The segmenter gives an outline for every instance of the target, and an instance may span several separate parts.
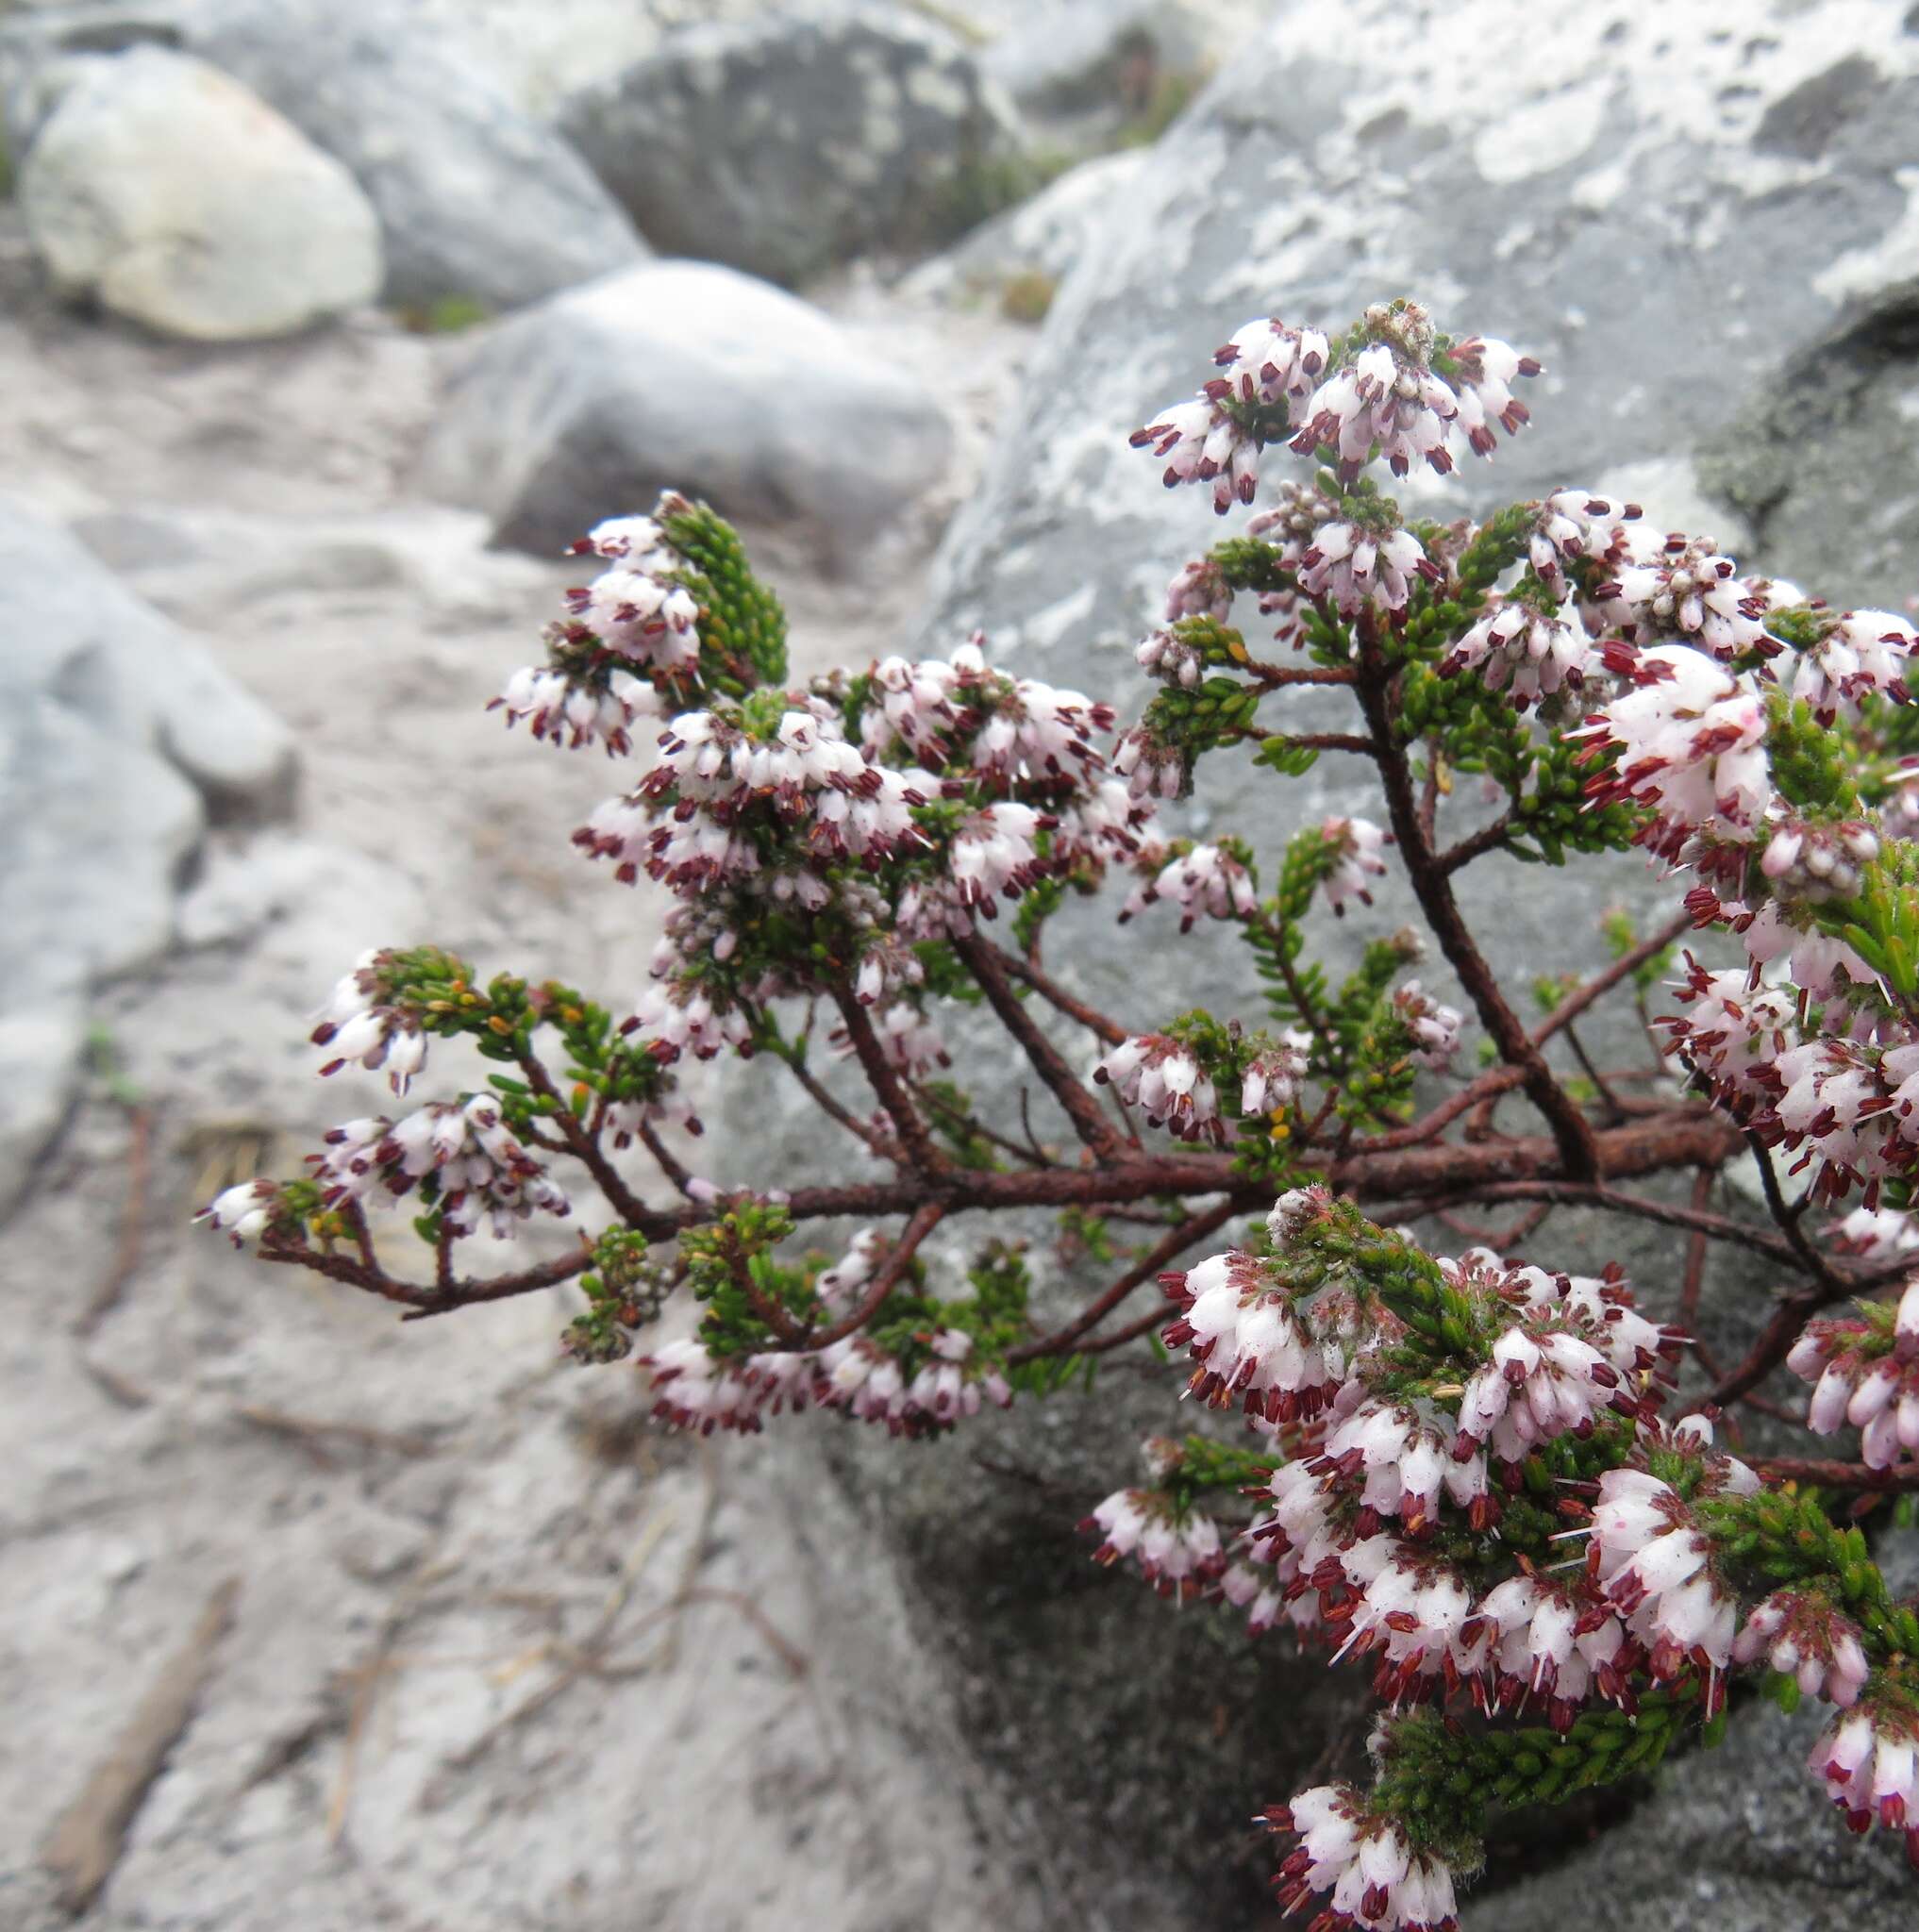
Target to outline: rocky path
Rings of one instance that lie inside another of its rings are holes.
[[[575,859],[564,835],[608,787],[605,771],[511,736],[479,708],[550,613],[566,568],[483,549],[481,520],[414,501],[408,474],[449,346],[371,314],[293,342],[207,352],[75,323],[40,299],[6,234],[0,454],[8,490],[64,521],[293,727],[303,776],[290,819],[217,828],[179,911],[185,949],[95,999],[103,1066],[8,1229],[0,1404],[8,1609],[0,1633],[0,1689],[13,1742],[0,1769],[0,1924],[57,1924],[41,1846],[225,1577],[241,1588],[199,1710],[151,1791],[89,1924],[116,1928],[550,1928],[1022,1924],[982,1861],[928,1668],[914,1657],[885,1565],[857,1559],[840,1503],[771,1443],[692,1448],[647,1432],[633,1378],[556,1366],[557,1297],[425,1327],[258,1269],[185,1223],[227,1173],[288,1164],[325,1124],[377,1104],[374,1085],[314,1081],[302,1019],[360,946],[429,936],[481,960],[574,975],[617,998],[642,981],[649,941],[645,902]],[[981,458],[1031,336],[988,312],[906,306],[866,279],[827,292],[854,334],[938,390],[959,432],[954,470],[855,575],[826,576],[801,547],[771,541],[803,666],[871,656],[911,622],[933,540]],[[87,1335],[75,1332],[105,1285],[114,1296]]]

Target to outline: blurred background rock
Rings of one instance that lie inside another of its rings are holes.
[[[1103,694],[1137,691],[1129,651],[1170,572],[1214,526],[1124,442],[1249,312],[1331,323],[1402,291],[1541,354],[1535,429],[1430,501],[1468,507],[1571,481],[1622,491],[1842,599],[1904,599],[1919,531],[1919,17],[1895,1],[1627,0],[1550,19],[1516,0],[966,0],[834,7],[595,0],[20,0],[0,9],[0,1134],[7,1610],[0,1618],[0,1925],[61,1923],[45,1835],[223,1577],[242,1587],[197,1717],[149,1793],[88,1922],[105,1926],[521,1928],[1264,1925],[1268,1851],[1243,1821],[1363,1735],[1356,1686],[1090,1566],[1072,1527],[1171,1414],[1163,1379],[1129,1372],[929,1445],[897,1445],[816,1420],[704,1450],[651,1434],[630,1374],[557,1367],[563,1293],[417,1326],[237,1258],[183,1222],[228,1176],[292,1166],[326,1124],[381,1104],[371,1078],[313,1081],[304,1017],[360,947],[419,939],[624,998],[642,983],[655,913],[565,849],[609,775],[507,735],[479,709],[553,611],[566,537],[676,482],[735,514],[793,608],[798,673],[984,628],[1006,658]],[[1876,1849],[1842,1845],[1783,1732],[1744,1712],[1720,1762],[1689,1767],[1682,1800],[1519,1828],[1471,1924],[1536,1927],[1591,1895],[1594,1832],[1620,1828],[1635,1884],[1622,1926],[1906,1928],[1915,1894]],[[1121,947],[1081,922],[1084,985],[1139,1021],[1203,998],[1247,1004],[1238,962],[1202,948]],[[706,1161],[720,1177],[789,1180],[826,1159],[806,1117],[757,1072],[710,1103]],[[1473,874],[1517,979],[1567,970],[1589,952],[1593,885]],[[1710,1316],[1733,1337],[1771,1284],[1727,1270]],[[1554,1259],[1596,1261],[1600,1230],[1560,1217]],[[1644,1241],[1624,1254],[1658,1301],[1677,1260]],[[1360,802],[1317,772],[1302,810]],[[1199,815],[1249,804],[1221,773]]]

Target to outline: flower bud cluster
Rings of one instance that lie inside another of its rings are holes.
[[[1111,1085],[1124,1102],[1143,1108],[1150,1125],[1162,1125],[1180,1139],[1224,1141],[1215,1087],[1193,1049],[1167,1035],[1130,1036],[1097,1064],[1093,1076],[1096,1084]]]
[[[1587,1573],[1591,1584],[1625,1618],[1628,1631],[1645,1650],[1645,1670],[1657,1682],[1669,1683],[1695,1674],[1703,1680],[1708,1712],[1721,1707],[1740,1620],[1737,1597],[1725,1574],[1712,1539],[1673,1485],[1643,1469],[1621,1466],[1601,1475],[1588,1545]],[[1760,1488],[1758,1476],[1738,1459],[1721,1456],[1708,1462],[1694,1495],[1751,1495]],[[1695,1416],[1680,1427],[1701,1450],[1710,1441],[1710,1428]]]
[[[392,997],[392,971],[398,958],[391,950],[371,950],[361,955],[354,970],[338,981],[316,1018],[310,1041],[330,1055],[320,1073],[330,1075],[351,1061],[370,1071],[385,1071],[392,1092],[403,1097],[426,1060],[427,1041],[420,1010]]]
[[[480,1093],[459,1103],[431,1103],[396,1122],[382,1116],[359,1118],[329,1130],[324,1137],[327,1152],[309,1158],[325,1206],[335,1209],[345,1204],[392,1205],[424,1184],[445,1226],[461,1236],[474,1233],[484,1220],[496,1239],[513,1239],[519,1224],[538,1211],[562,1217],[571,1212],[569,1199],[506,1124],[498,1098]]]
[[[1281,1909],[1289,1914],[1302,1910],[1316,1895],[1327,1894],[1328,1906],[1313,1924],[1340,1932],[1361,1926],[1368,1932],[1458,1932],[1454,1874],[1439,1856],[1416,1849],[1394,1819],[1377,1813],[1366,1797],[1346,1785],[1314,1787],[1295,1796],[1290,1806],[1269,1808],[1261,1820],[1275,1833],[1298,1834],[1299,1844],[1284,1863],[1275,1884]]]
[[[1861,1431],[1861,1455],[1869,1467],[1888,1470],[1904,1457],[1919,1457],[1919,1279],[1906,1285],[1895,1306],[1866,1304],[1859,1317],[1814,1320],[1809,1324],[1787,1358],[1792,1371],[1812,1386],[1807,1420],[1812,1432],[1827,1437],[1848,1425]]]
[[[1162,897],[1176,902],[1180,909],[1180,933],[1188,934],[1202,916],[1216,919],[1243,919],[1257,914],[1259,900],[1252,874],[1241,857],[1224,845],[1198,842],[1168,856],[1168,847],[1154,846],[1143,851],[1137,863],[1144,875],[1126,899],[1119,919],[1123,924]]]
[[[673,1426],[702,1434],[759,1432],[767,1416],[812,1406],[836,1410],[849,1420],[883,1425],[893,1436],[921,1437],[948,1430],[989,1402],[1008,1407],[1013,1393],[997,1369],[976,1362],[974,1338],[962,1329],[942,1326],[931,1330],[917,1368],[864,1334],[852,1335],[816,1350],[768,1351],[719,1358],[698,1339],[667,1343],[638,1358],[655,1398],[654,1416]]]
[[[1129,1557],[1137,1559],[1142,1575],[1162,1594],[1184,1598],[1195,1595],[1221,1579],[1226,1560],[1216,1523],[1200,1509],[1180,1509],[1166,1492],[1158,1489],[1126,1489],[1109,1494],[1080,1524],[1081,1531],[1100,1533],[1102,1540],[1093,1559],[1109,1566]]]

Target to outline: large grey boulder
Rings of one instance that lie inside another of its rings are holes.
[[[1401,291],[1432,301],[1444,325],[1501,334],[1547,363],[1528,396],[1536,425],[1445,490],[1417,486],[1425,515],[1628,475],[1661,521],[1694,514],[1702,450],[1749,406],[1773,408],[1796,505],[1808,439],[1840,419],[1883,525],[1863,534],[1775,508],[1777,475],[1757,497],[1764,562],[1836,597],[1885,595],[1890,553],[1918,554],[1919,460],[1897,399],[1919,383],[1910,331],[1846,320],[1889,312],[1911,264],[1908,180],[1919,154],[1919,44],[1899,15],[1711,3],[1685,10],[1622,5],[1560,20],[1548,48],[1521,8],[1407,8],[1394,0],[1294,0],[1163,142],[1092,238],[1055,302],[1010,431],[943,548],[923,649],[944,651],[980,625],[1004,662],[1122,703],[1144,696],[1130,648],[1160,615],[1167,575],[1243,518],[1215,519],[1201,491],[1168,491],[1126,434],[1196,384],[1226,332],[1262,310],[1331,325]],[[1207,1613],[1170,1614],[1137,1585],[1094,1572],[1068,1525],[1129,1475],[1139,1437],[1193,1425],[1172,1379],[1141,1367],[916,1449],[851,1428],[831,1437],[830,1462],[909,1568],[928,1644],[946,1653],[980,1751],[1076,1876],[1080,1909],[1117,1925],[1265,1925],[1271,1853],[1232,1823],[1305,1782],[1319,1750],[1358,1744],[1364,1721],[1335,1730],[1325,1661],[1289,1657],[1283,1639],[1227,1662]],[[1753,1710],[1722,1754],[1673,1768],[1666,1794],[1559,1879],[1466,1901],[1466,1922],[1517,1932],[1599,1910],[1645,1932],[1755,1932],[1841,1924],[1820,1889],[1842,1886],[1851,1932],[1909,1932],[1915,1895],[1875,1849],[1838,1847],[1819,1788],[1797,1768],[1806,1741]],[[1110,901],[1062,915],[1047,958],[1116,1018],[1151,1025],[1199,1003],[1258,1019],[1260,986],[1242,957],[1143,920],[1115,935]],[[1590,963],[1607,903],[1670,910],[1675,894],[1632,858],[1564,874],[1490,861],[1459,877],[1468,909],[1512,985]],[[1379,810],[1357,760],[1327,759],[1291,787],[1221,758],[1181,823],[1253,835],[1269,859],[1295,826],[1334,809]],[[724,1127],[727,1174],[760,1185],[859,1169],[819,1145],[778,1083],[749,1082]],[[1567,1268],[1622,1259],[1654,1309],[1672,1310],[1679,1262],[1673,1237],[1561,1211],[1527,1250]],[[1708,1333],[1726,1356],[1762,1320],[1773,1280],[1742,1258],[1709,1278]],[[1385,892],[1372,916],[1317,923],[1311,943],[1335,974],[1413,908]],[[957,1077],[1008,1108],[1024,1076],[953,1026]],[[1521,1818],[1535,1873],[1563,1857],[1600,1819]],[[1779,396],[1803,396],[1812,367],[1852,375],[1813,410],[1777,412]],[[1586,1042],[1600,1060],[1638,1052],[1630,1011],[1615,1032],[1597,1017]],[[1262,722],[1339,728],[1339,712],[1289,698]],[[1040,1134],[1071,1139],[1028,1077]],[[1762,1835],[1748,1854],[1746,1780]],[[1870,541],[1880,576],[1851,577]]]
[[[8,702],[0,709],[0,1214],[16,1200],[41,1147],[58,1124],[77,1076],[88,987],[159,957],[173,939],[175,888],[210,816],[274,812],[288,804],[294,757],[288,729],[167,619],[126,590],[69,535],[18,507],[0,503],[0,659]]]
[[[812,17],[785,13],[687,28],[615,77],[582,91],[562,111],[561,125],[641,228],[662,251],[727,263],[792,287],[859,253],[933,246],[1012,199],[1025,176],[1021,137],[1008,106],[960,42],[922,16],[889,7],[862,6]]]
[[[350,174],[241,84],[200,60],[156,46],[138,46],[121,55],[63,61],[60,92],[23,163],[19,192],[31,241],[57,289],[165,334],[211,342],[284,335],[373,300],[382,275],[378,222]]]
[[[218,0],[185,23],[191,47],[251,86],[351,171],[377,210],[386,244],[385,299],[392,305],[426,307],[442,298],[467,298],[495,311],[515,308],[644,257],[645,245],[567,142],[522,109],[500,78],[457,38],[418,18],[404,0]]]
[[[660,487],[677,486],[708,497],[726,514],[808,525],[837,550],[848,551],[869,539],[944,469],[952,436],[944,415],[916,382],[875,360],[823,313],[771,286],[706,262],[654,262],[602,279],[479,332],[456,369],[423,458],[421,480],[430,495],[488,513],[498,543],[552,555],[610,510],[646,503]]]

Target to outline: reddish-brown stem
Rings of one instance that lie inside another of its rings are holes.
[[[1753,1466],[1761,1476],[1774,1483],[1793,1482],[1824,1488],[1876,1492],[1902,1492],[1919,1490],[1919,1465],[1908,1462],[1887,1469],[1875,1469],[1863,1464],[1816,1458],[1774,1457],[1756,1460]]]
[[[1250,741],[1264,742],[1277,741],[1295,748],[1343,752],[1371,757],[1375,749],[1372,741],[1363,735],[1330,731],[1299,733],[1272,731],[1261,727],[1248,726],[1241,734]]]
[[[931,1203],[919,1206],[860,1303],[843,1319],[826,1329],[803,1339],[803,1345],[812,1350],[826,1347],[859,1331],[873,1318],[903,1275],[916,1250],[943,1218],[944,1209]]]
[[[445,1313],[459,1308],[541,1291],[579,1274],[592,1264],[591,1249],[583,1249],[561,1257],[487,1281],[456,1282],[447,1290],[396,1279],[341,1254],[261,1243],[259,1257],[269,1262],[295,1264],[409,1307],[408,1321]]]
[[[1463,840],[1437,857],[1435,863],[1442,874],[1448,876],[1487,853],[1504,846],[1510,830],[1510,814],[1505,814],[1486,827]]]
[[[1143,1284],[1155,1278],[1190,1246],[1225,1224],[1239,1210],[1230,1199],[1176,1225],[1164,1239],[1069,1322],[1051,1334],[1009,1351],[1008,1361],[1014,1362],[1070,1352],[1076,1342]]]
[[[1808,1242],[1801,1223],[1801,1212],[1784,1201],[1770,1149],[1757,1135],[1747,1131],[1745,1139],[1758,1166],[1763,1194],[1769,1213],[1808,1273],[1827,1287],[1843,1292],[1851,1285]]]
[[[1356,691],[1373,738],[1391,822],[1410,880],[1428,925],[1505,1061],[1520,1071],[1522,1086],[1545,1118],[1558,1146],[1562,1171],[1575,1179],[1594,1179],[1599,1170],[1592,1125],[1553,1074],[1544,1056],[1504,997],[1488,964],[1475,943],[1422,828],[1407,758],[1395,736],[1388,697],[1390,679],[1370,618],[1362,615],[1356,628],[1360,653]]]
[[[849,1041],[871,1087],[892,1123],[910,1164],[926,1173],[936,1172],[946,1165],[885,1053],[866,1012],[849,988],[837,985],[831,990]]]
[[[1237,1172],[1232,1155],[1194,1150],[1145,1156],[1123,1147],[1110,1164],[989,1173],[946,1167],[932,1173],[906,1173],[878,1182],[795,1189],[785,1205],[795,1221],[833,1217],[876,1218],[927,1208],[945,1213],[1129,1204],[1157,1196],[1226,1195],[1239,1210],[1263,1209],[1271,1205],[1271,1184]],[[1531,1136],[1379,1151],[1363,1143],[1329,1168],[1325,1177],[1335,1190],[1360,1202],[1423,1203],[1422,1212],[1476,1199],[1547,1199],[1618,1208],[1676,1225],[1692,1226],[1686,1211],[1555,1175],[1558,1147],[1546,1137]],[[1736,1129],[1704,1110],[1693,1108],[1604,1130],[1594,1137],[1601,1171],[1610,1179],[1627,1179],[1680,1168],[1721,1164],[1742,1145]],[[579,1255],[492,1280],[458,1284],[450,1293],[388,1277],[342,1254],[263,1244],[266,1258],[302,1265],[428,1314],[543,1289],[580,1272],[589,1262]],[[665,1208],[637,1208],[626,1225],[662,1242],[714,1216],[711,1207],[691,1202]],[[1727,1221],[1725,1238],[1791,1258],[1781,1238]],[[1382,1211],[1388,1220],[1406,1218],[1410,1210],[1402,1207]],[[1505,1180],[1515,1173],[1538,1177],[1522,1183]]]
[[[1278,665],[1258,660],[1249,660],[1246,668],[1263,689],[1269,690],[1295,686],[1350,686],[1354,681],[1354,674],[1349,666]]]
[[[995,955],[1006,972],[1025,982],[1060,1012],[1084,1026],[1110,1046],[1118,1046],[1128,1037],[1126,1029],[1060,986],[1029,957],[1023,958],[998,948]]]
[[[918,1083],[911,1088],[915,1097],[933,1118],[946,1122],[954,1130],[974,1135],[1025,1164],[1041,1167],[1056,1165],[1032,1136],[1029,1122],[1026,1122],[1026,1089],[1021,1090],[1023,1124],[1026,1129],[1028,1140],[1026,1145],[991,1128],[963,1109],[953,1107]]]
[[[976,978],[996,1016],[1020,1045],[1037,1074],[1053,1093],[1082,1141],[1097,1158],[1108,1159],[1122,1157],[1125,1146],[1091,1090],[1078,1079],[1031,1017],[1010,984],[1002,952],[975,935],[953,940],[953,950]]]
[[[789,1313],[776,1300],[765,1293],[752,1274],[748,1258],[729,1235],[726,1248],[726,1257],[729,1274],[758,1319],[783,1343],[793,1344],[799,1341],[801,1331]]]
[[[553,1113],[542,1117],[555,1125],[575,1156],[587,1168],[612,1208],[624,1220],[631,1221],[635,1214],[646,1212],[594,1139],[588,1133],[569,1105],[559,1092],[542,1062],[529,1050],[516,1056],[519,1066],[535,1093],[553,1104]]]
[[[642,1121],[637,1129],[638,1137],[669,1182],[683,1195],[688,1193],[693,1178],[692,1172],[666,1148],[650,1124]]]
[[[823,1112],[859,1139],[874,1153],[883,1158],[896,1158],[893,1145],[870,1125],[857,1117],[814,1076],[796,1051],[792,1058],[782,1052],[777,1057],[788,1066],[802,1088]]]

